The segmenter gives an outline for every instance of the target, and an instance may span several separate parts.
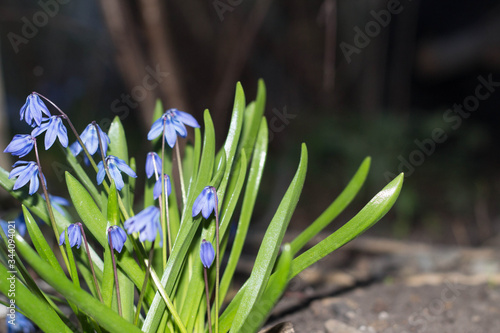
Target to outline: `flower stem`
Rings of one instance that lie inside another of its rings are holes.
[[[161,202],[160,206],[161,210],[161,222],[163,233],[163,236],[166,232],[170,240],[169,230],[166,225],[165,219],[168,202],[165,191],[165,179],[164,175],[165,163],[165,139],[166,123],[166,119],[163,119],[162,145],[162,169],[160,174],[161,180],[161,196],[159,202]],[[162,246],[163,264],[163,270],[167,269],[166,268],[167,256],[167,237],[163,237],[164,241]]]
[[[88,258],[91,270],[93,277],[94,283],[98,297],[101,302],[103,302],[103,301],[99,286],[96,276],[94,268],[89,249],[88,244],[84,230],[82,225],[80,222],[79,226],[82,233],[83,238]]]
[[[215,332],[218,333],[219,315],[219,282],[220,268],[219,237],[219,216],[218,212],[219,208],[217,195],[215,195],[215,207],[216,229],[216,274],[215,297]]]
[[[151,242],[151,247],[149,255],[148,263],[147,264],[147,268],[144,281],[139,298],[139,300],[137,306],[136,314],[134,320],[134,325],[137,325],[140,314],[142,302],[145,295],[146,289],[148,282],[150,273],[151,265],[152,258],[154,253],[154,249],[155,241],[153,240],[152,244]]]
[[[34,146],[36,161],[38,168],[39,172],[39,176],[43,192],[45,197],[46,205],[50,222],[56,238],[56,240],[59,239],[59,234],[57,228],[57,226],[53,212],[51,203],[47,188],[43,174],[38,151],[37,145],[37,141],[35,138],[34,142]],[[68,259],[65,251],[62,245],[59,245],[60,250],[67,269],[70,271],[70,267]]]
[[[209,288],[208,283],[207,270],[204,266],[204,273],[205,289],[207,308],[207,315],[209,332],[212,333],[211,317],[210,304]]]
[[[186,195],[184,182],[183,173],[182,164],[179,146],[179,140],[177,140],[175,146],[176,152],[179,177],[181,188],[182,197],[183,201],[183,205],[187,204],[186,203]]]
[[[112,237],[109,236],[109,229],[108,232],[108,238],[110,246],[111,253],[115,280],[116,291],[118,307],[118,312],[121,317],[122,315],[121,297],[120,294],[119,283],[118,279],[117,270],[113,246]]]

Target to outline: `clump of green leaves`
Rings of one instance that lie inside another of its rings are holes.
[[[66,161],[70,168],[65,177],[69,195],[77,215],[73,216],[52,209],[38,193],[30,195],[27,189],[12,190],[15,183],[6,171],[0,168],[0,184],[22,203],[22,208],[32,245],[19,234],[7,235],[1,231],[0,254],[0,278],[3,282],[13,274],[16,280],[15,303],[22,312],[44,331],[63,332],[83,331],[136,332],[256,332],[264,323],[285,290],[289,281],[306,268],[358,236],[383,217],[396,201],[403,183],[403,174],[396,177],[355,216],[335,232],[310,248],[305,249],[307,243],[337,217],[355,197],[365,181],[370,165],[370,157],[366,158],[346,187],[326,210],[290,243],[283,244],[283,238],[298,202],[305,179],[307,167],[307,147],[302,144],[297,170],[274,215],[267,228],[248,280],[232,299],[227,297],[250,225],[267,157],[268,127],[264,116],[265,84],[260,80],[256,100],[247,104],[241,84],[237,84],[232,116],[226,139],[221,148],[216,144],[214,127],[209,111],[205,110],[202,129],[194,127],[194,140],[186,144],[183,154],[165,147],[165,134],[152,141],[152,148],[162,159],[160,175],[168,174],[172,180],[170,197],[164,189],[158,202],[154,197],[155,178],[147,179],[143,196],[138,196],[134,178],[125,176],[119,192],[111,174],[105,180],[104,170],[96,166],[101,157],[88,155],[94,167],[87,167],[66,148]],[[152,233],[150,229],[130,233],[119,252],[110,248],[108,230],[129,225],[140,205],[147,209],[144,216],[155,216],[157,203],[160,207],[162,241],[141,237],[142,232]],[[108,132],[109,139],[108,154],[126,162],[140,178],[144,172],[136,170],[135,160],[129,156],[125,131],[119,119],[115,118]],[[216,195],[215,214],[193,214],[193,205],[205,188],[214,189]],[[73,222],[81,222],[90,240],[88,247],[71,248],[72,239],[64,232]],[[64,234],[65,245],[55,251],[41,231],[33,215],[53,226],[56,235]],[[225,267],[213,266],[213,250],[204,242],[200,259],[200,246],[204,240],[216,245],[217,253],[228,258]],[[48,294],[40,288],[27,270],[27,266],[57,291],[57,295]],[[238,224],[232,246],[228,247],[230,225],[234,221]],[[9,266],[9,240],[15,244],[15,265]],[[163,107],[158,101],[153,122],[165,115]],[[63,314],[62,307],[70,307],[77,321]],[[9,297],[8,284],[1,282],[0,292]],[[66,266],[60,264],[57,251],[61,253]],[[160,177],[161,188],[166,189],[166,180]],[[144,202],[136,202],[135,197],[142,197]],[[104,153],[101,163],[106,164]]]

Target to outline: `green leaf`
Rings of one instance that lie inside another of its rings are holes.
[[[97,321],[99,325],[110,332],[122,333],[125,332],[140,332],[140,330],[119,316],[113,311],[95,298],[80,288],[76,286],[62,274],[54,270],[49,264],[44,261],[18,236],[16,239],[16,250],[40,277],[68,300],[76,305],[85,313]],[[53,326],[45,331],[52,332],[67,331],[64,329],[58,330]],[[54,325],[54,318],[51,317],[50,325]],[[41,311],[37,307],[36,311]]]
[[[16,301],[14,304],[18,306],[27,316],[31,320],[42,330],[45,332],[66,332],[70,333],[73,331],[67,326],[66,326],[56,313],[47,303],[36,296],[21,283],[17,279],[14,274],[9,274],[6,268],[2,265],[0,265],[0,278],[2,282],[0,285],[0,291],[5,295],[9,295],[9,289],[11,284],[9,279],[14,279],[15,283],[15,298],[10,298]],[[50,271],[55,272],[50,264],[44,263]],[[5,318],[8,322],[9,317]],[[58,271],[54,273],[60,274]]]
[[[336,199],[316,220],[291,242],[292,255],[294,255],[303,248],[303,246],[319,233],[325,227],[335,219],[350,203],[358,193],[365,181],[370,167],[371,157],[366,157],[354,176],[343,191]]]
[[[77,160],[77,158],[73,155],[71,151],[68,146],[68,148],[64,149],[65,156],[67,161],[73,169],[75,173],[79,180],[91,194],[95,201],[98,203],[99,207],[102,207],[103,203],[100,196],[99,192],[96,187],[93,181],[89,177],[88,175]],[[82,154],[78,159],[83,160]],[[62,174],[58,176],[59,178]]]
[[[236,86],[236,90],[233,108],[232,115],[227,137],[224,145],[224,149],[227,160],[226,165],[226,170],[222,182],[218,188],[218,192],[220,192],[222,197],[224,197],[226,187],[229,180],[232,169],[233,162],[235,158],[238,145],[239,142],[243,124],[243,120],[245,108],[245,97],[243,89],[239,81]]]
[[[268,139],[268,132],[266,120],[262,118],[261,124],[257,138],[248,179],[237,229],[230,256],[228,262],[221,280],[219,293],[220,297],[219,304],[223,304],[224,299],[231,283],[235,270],[241,254],[251,219],[261,180],[267,155]]]
[[[78,270],[77,272],[75,261],[71,247],[68,234],[67,229],[64,231],[65,239],[65,243],[66,249],[68,256],[69,268],[69,272],[74,284],[76,287],[80,287],[80,283],[78,275]]]
[[[116,183],[112,182],[108,196],[107,211],[107,220],[110,224],[111,225],[119,225],[120,221],[120,214],[118,202],[118,196],[115,184]]]
[[[353,239],[366,230],[383,217],[395,202],[400,192],[404,178],[404,174],[400,174],[380,192],[352,219],[337,231],[315,246],[293,260],[289,281],[304,269],[313,264],[325,256]],[[227,332],[229,329],[238,307],[243,299],[248,282],[248,280],[239,291],[222,315],[220,319],[220,332]],[[271,285],[276,277],[274,273],[269,280]]]
[[[253,149],[254,145],[261,121],[261,119],[264,113],[266,98],[266,88],[263,80],[261,78],[258,83],[257,97],[256,100],[248,105],[245,111],[242,136],[241,141],[240,150],[244,149],[248,155],[248,157],[253,153]]]
[[[393,206],[397,199],[401,190],[405,174],[401,173],[382,190],[354,217],[335,232],[293,260],[291,278],[295,276],[303,270],[350,241],[365,231],[381,219],[389,210]]]
[[[125,132],[122,124],[118,116],[115,116],[111,124],[108,132],[108,136],[110,141],[108,148],[108,155],[112,155],[117,157],[125,161],[125,162],[129,161],[128,149]]]
[[[285,290],[289,280],[291,264],[293,257],[290,245],[285,243],[283,250],[279,259],[276,271],[273,275],[276,276],[268,284],[263,294],[253,308],[244,325],[246,332],[255,332],[262,326],[269,316],[272,310]]]
[[[231,331],[238,332],[242,329],[251,311],[264,291],[273,267],[286,229],[297,204],[303,185],[307,168],[307,149],[303,143],[300,162],[296,174],[279,206],[277,211],[270,224],[265,234],[261,245],[250,277],[247,282],[247,287],[232,324]]]
[[[40,230],[36,222],[26,207],[22,204],[22,209],[28,232],[35,248],[42,259],[49,263],[54,269],[62,273],[64,272],[58,261],[52,250],[48,244],[44,236]]]

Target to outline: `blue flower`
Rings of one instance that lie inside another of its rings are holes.
[[[208,220],[213,210],[217,209],[218,201],[216,190],[213,186],[206,186],[202,191],[195,201],[193,205],[192,212],[192,216],[195,217],[201,212],[204,218]]]
[[[198,128],[200,126],[194,117],[187,113],[176,109],[169,109],[158,119],[154,122],[148,134],[148,140],[152,140],[158,137],[163,132],[163,128],[165,125],[165,139],[170,147],[174,147],[177,138],[177,134],[183,138],[187,136],[187,131],[185,125]]]
[[[200,256],[203,266],[208,269],[212,265],[215,255],[214,249],[211,243],[210,242],[203,239],[203,240],[200,247]]]
[[[79,250],[82,240],[81,224],[82,223],[78,222],[68,226],[67,230],[68,234],[68,239],[71,247],[74,247],[76,244]],[[59,245],[63,245],[65,242],[65,232],[62,232],[59,239]]]
[[[99,149],[99,143],[97,131],[99,131],[99,136],[101,137],[104,153],[106,155],[108,147],[110,140],[108,136],[97,124],[91,123],[85,129],[81,134],[80,137],[83,143],[88,151],[90,155],[94,155]],[[77,141],[70,146],[70,149],[73,155],[76,156],[83,150],[79,142]]]
[[[18,134],[14,136],[14,137],[7,147],[5,148],[4,153],[10,153],[15,156],[22,157],[28,154],[33,148],[36,140],[32,135],[26,134]]]
[[[162,180],[161,177],[159,177],[154,186],[153,191],[154,199],[156,199],[161,196],[162,192],[161,187]],[[170,195],[171,191],[171,185],[170,178],[168,175],[164,174],[165,184],[165,192],[167,193],[167,197]]]
[[[64,125],[60,116],[51,116],[47,121],[43,123],[38,127],[37,127],[32,131],[31,135],[35,137],[46,131],[45,140],[45,149],[48,150],[53,144],[58,137],[60,142],[63,147],[67,147],[68,141],[67,131]]]
[[[16,319],[15,321],[15,325],[10,324],[8,320],[6,320],[7,328],[7,333],[32,333],[36,332],[36,330],[34,326],[30,320],[17,310],[15,314]]]
[[[158,173],[161,172],[162,168],[162,161],[158,154],[154,152],[149,152],[147,155],[145,168],[147,177],[149,180],[154,173]]]
[[[143,210],[141,212],[125,221],[124,226],[129,234],[136,232],[140,232],[139,240],[142,242],[146,240],[151,241],[155,240],[158,231],[161,229],[159,220],[160,214],[160,209],[154,206],[150,206]]]
[[[115,182],[117,190],[121,190],[124,186],[124,182],[121,173],[122,172],[126,173],[129,176],[135,178],[137,177],[136,173],[122,160],[114,156],[108,155],[105,160],[111,176]],[[106,172],[105,168],[101,160],[98,165],[97,182],[99,185],[103,182]]]
[[[121,253],[121,251],[127,239],[127,236],[124,230],[120,227],[116,225],[115,225],[108,228],[108,240],[112,246],[117,252]]]
[[[20,111],[20,120],[26,119],[24,120],[33,127],[40,125],[42,120],[42,113],[50,117],[51,115],[49,111],[44,103],[37,94],[33,93],[27,97],[26,102],[23,106]]]
[[[30,181],[29,191],[30,196],[37,191],[39,187],[39,180],[38,176],[39,174],[39,170],[38,166],[35,162],[31,161],[30,162],[24,161],[18,161],[13,165],[14,169],[9,173],[9,179],[13,178],[18,177],[13,187],[13,190],[17,190],[25,185]]]

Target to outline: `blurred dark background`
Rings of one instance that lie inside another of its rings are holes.
[[[161,98],[167,107],[174,107],[191,113],[201,120],[204,108],[210,109],[214,118],[219,148],[228,125],[236,81],[241,81],[249,101],[255,98],[258,78],[264,78],[267,88],[266,115],[271,122],[271,146],[255,223],[265,228],[298,164],[301,141],[308,144],[310,160],[305,189],[290,228],[301,229],[319,215],[344,187],[365,156],[372,156],[372,170],[362,193],[348,210],[329,229],[334,229],[347,220],[393,177],[403,170],[407,176],[401,197],[390,214],[370,232],[374,234],[400,238],[465,245],[478,245],[490,241],[499,229],[500,162],[497,153],[500,140],[497,129],[500,94],[500,8],[498,1],[405,0],[323,1],[219,0],[200,1],[118,0],[85,1],[71,0],[1,0],[0,5],[1,38],[0,43],[0,146],[5,147],[14,134],[29,131],[19,120],[19,110],[31,90],[45,94],[68,113],[80,131],[94,118],[104,127],[116,115],[120,116],[129,135],[129,150],[137,157],[140,171],[149,147],[146,134],[149,129],[155,98]],[[57,170],[46,172],[55,194],[66,195],[64,184],[58,181]],[[1,202],[2,211],[7,212],[18,205],[5,195]],[[9,169],[13,161],[7,154],[0,154],[1,167]],[[45,154],[46,161],[60,156],[56,149]]]

